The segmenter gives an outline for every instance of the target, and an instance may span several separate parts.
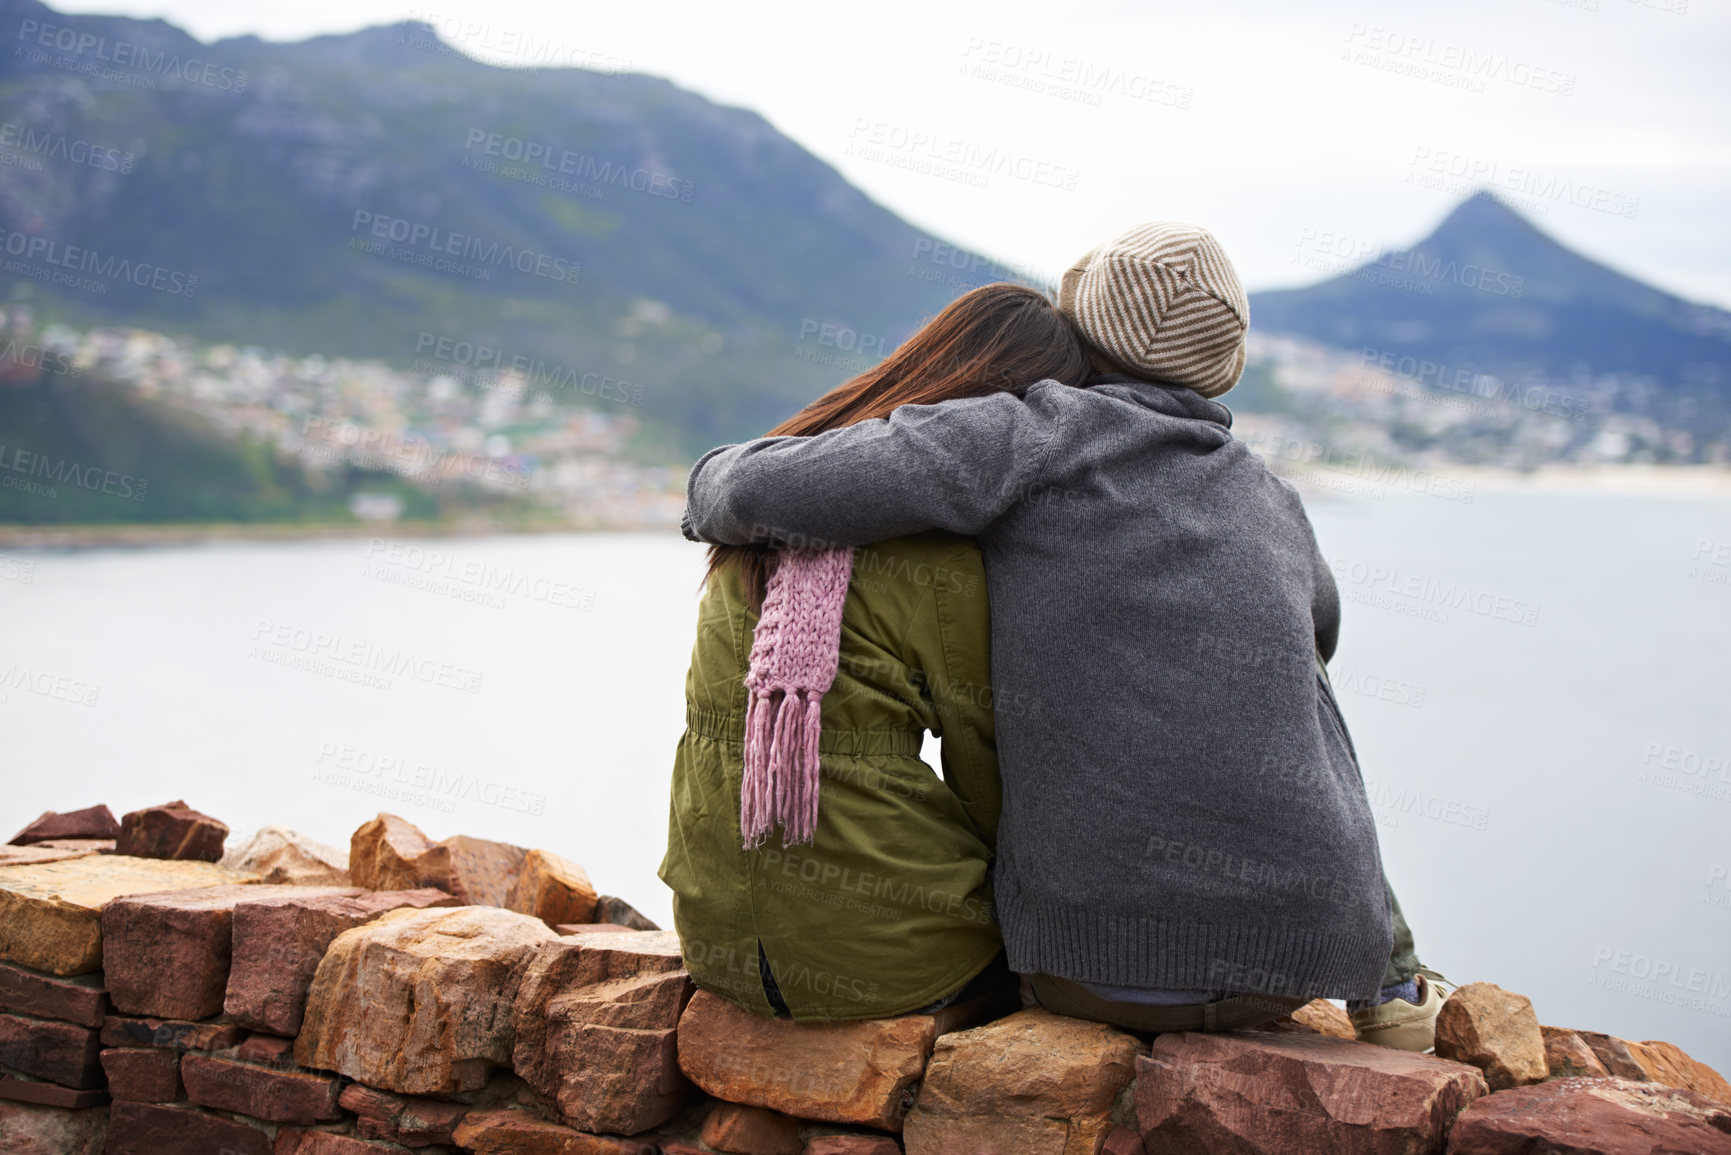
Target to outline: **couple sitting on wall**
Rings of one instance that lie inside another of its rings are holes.
[[[998,283],[962,295],[879,365],[818,399],[760,440],[710,451],[690,474],[685,536],[712,544],[673,779],[669,846],[663,865],[687,965],[696,983],[755,1013],[810,1021],[884,1017],[940,1007],[1021,976],[1048,1010],[1143,1032],[1230,1029],[1272,1020],[1319,996],[1347,999],[1361,1038],[1418,1051],[1430,1047],[1443,994],[1421,966],[1384,874],[1360,768],[1325,671],[1340,629],[1340,600],[1298,496],[1231,433],[1231,412],[1218,401],[1244,369],[1248,304],[1231,261],[1207,230],[1163,221],[1134,228],[1087,254],[1064,275],[1058,305],[1027,287]],[[941,738],[941,778],[919,758],[924,732]]]

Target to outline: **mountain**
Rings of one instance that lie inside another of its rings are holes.
[[[858,349],[887,349],[962,290],[1004,275],[967,252],[934,264],[935,241],[874,202],[755,113],[720,106],[655,77],[567,68],[499,68],[468,59],[416,21],[281,45],[246,36],[205,45],[165,22],[57,13],[34,0],[0,0],[0,26],[16,31],[14,49],[1,56],[0,205],[0,296],[70,324],[129,324],[197,338],[410,364],[429,349],[482,350],[631,382],[670,451],[685,453],[760,430],[866,364]]]
[[[1347,350],[1367,350],[1438,367],[1409,374],[1428,386],[1458,374],[1488,373],[1506,380],[1539,378],[1601,394],[1613,407],[1726,427],[1731,407],[1731,312],[1684,301],[1564,247],[1491,194],[1481,191],[1454,209],[1432,234],[1410,249],[1388,252],[1317,285],[1251,294],[1252,326],[1261,331],[1296,335]]]
[[[887,211],[753,112],[721,106],[655,77],[579,68],[498,67],[475,62],[416,21],[283,45],[245,36],[205,45],[166,22],[58,14],[36,0],[0,0],[0,25],[16,33],[0,70],[0,304],[28,305],[40,329],[133,325],[209,346],[260,346],[302,358],[295,381],[260,382],[257,404],[300,421],[329,415],[331,361],[383,360],[398,376],[349,396],[345,420],[407,427],[432,439],[524,442],[534,432],[510,414],[460,430],[428,379],[457,379],[482,413],[480,376],[516,365],[558,405],[629,417],[631,452],[663,464],[762,430],[874,360],[964,289],[1014,274],[926,234]],[[1637,425],[1606,430],[1695,460],[1731,445],[1731,314],[1669,295],[1563,247],[1488,193],[1463,202],[1427,239],[1306,288],[1252,293],[1253,333],[1287,333],[1356,353],[1365,349],[1433,388],[1485,375],[1573,390],[1596,416],[1570,436],[1599,435],[1599,416],[1635,415]],[[1298,403],[1255,372],[1235,394],[1241,408]],[[1666,448],[1673,430],[1688,431],[1686,448]]]

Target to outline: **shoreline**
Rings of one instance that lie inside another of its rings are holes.
[[[381,537],[396,538],[470,538],[564,534],[678,532],[677,522],[524,524],[520,525],[462,522],[410,522],[371,524],[327,523],[264,523],[41,525],[0,524],[0,549],[67,550],[102,548],[150,548],[207,544],[328,541]]]
[[[1453,463],[1440,465],[1425,464],[1388,467],[1389,474],[1417,480],[1428,476],[1453,488],[1468,484],[1478,494],[1541,493],[1561,495],[1669,498],[1731,498],[1731,468],[1719,466],[1658,466],[1654,465],[1596,466],[1545,465],[1530,471]],[[1298,487],[1307,498],[1351,498],[1354,487],[1378,491],[1376,495],[1409,492],[1422,497],[1424,489],[1402,484],[1391,484],[1375,481],[1381,467],[1362,478],[1352,469],[1301,467],[1275,472]]]
[[[1529,491],[1581,494],[1612,494],[1622,496],[1682,497],[1687,496],[1731,496],[1731,467],[1634,465],[1616,466],[1571,466],[1547,465],[1530,472],[1471,466],[1454,470],[1465,479],[1476,482],[1484,489],[1498,492]]]
[[[341,523],[261,523],[46,525],[0,524],[0,549],[32,549],[147,548],[233,542],[276,542],[338,540],[375,537],[412,538],[469,538],[581,533],[678,533],[677,522],[570,522],[518,524],[456,521],[365,524]],[[1397,472],[1416,477],[1430,474],[1456,484],[1470,483],[1479,493],[1544,493],[1564,495],[1669,498],[1731,498],[1731,467],[1634,465],[1618,466],[1545,465],[1531,471],[1469,465],[1392,467]],[[1355,478],[1353,470],[1301,468],[1278,472],[1311,499],[1350,498],[1354,493],[1332,481],[1342,478],[1364,488],[1399,493],[1408,487]]]

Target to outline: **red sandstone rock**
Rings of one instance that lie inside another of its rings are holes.
[[[899,1132],[908,1106],[911,1087],[922,1077],[936,1038],[947,1030],[964,1025],[988,1009],[982,1002],[948,1008],[936,1015],[910,1015],[889,1019],[823,1023],[803,1023],[758,1017],[704,990],[693,996],[678,1026],[678,1058],[681,1069],[697,1086],[718,1099],[768,1108],[805,1119],[858,1124]]]
[[[9,1014],[0,1014],[0,1066],[24,1075],[74,1088],[97,1088],[103,1083],[99,1055],[101,1049],[97,1031],[74,1023]]]
[[[639,1141],[620,1137],[588,1134],[552,1123],[520,1110],[478,1110],[470,1113],[457,1128],[455,1136],[457,1144],[477,1155],[656,1155],[658,1145],[653,1140]]]
[[[656,923],[644,916],[625,900],[614,896],[603,895],[598,897],[595,910],[591,917],[598,921],[620,925],[632,930],[645,931],[653,931],[661,929]]]
[[[228,848],[219,865],[257,875],[265,884],[287,884],[307,886],[350,886],[351,882],[347,868],[348,852],[334,849],[283,826],[268,826],[261,829],[240,846]]]
[[[1147,1057],[1139,1058],[1134,1097],[1141,1131],[1149,1151],[1280,1152],[1294,1155],[1436,1151],[1453,1118],[1463,1105],[1487,1092],[1482,1075],[1471,1066],[1390,1048],[1307,1035],[1175,1033],[1157,1036]]]
[[[903,1130],[907,1155],[939,1155],[967,1151],[1014,1151],[1021,1155],[1072,1155],[1097,1152],[1113,1125],[1108,1117],[1115,1097],[1132,1081],[1141,1044],[1134,1038],[1107,1025],[1064,1017],[1033,1008],[979,1027],[942,1036],[936,1042],[919,1094]]]
[[[9,1155],[99,1155],[103,1150],[109,1115],[107,1107],[74,1110],[15,1102],[0,1102],[0,1150]]]
[[[901,1147],[892,1139],[880,1136],[849,1135],[845,1136],[825,1136],[811,1138],[801,1155],[901,1155]]]
[[[168,1103],[182,1099],[184,1094],[179,1072],[180,1058],[177,1052],[152,1048],[105,1048],[99,1056],[107,1077],[109,1093],[115,1098],[141,1102]]]
[[[34,845],[41,848],[72,850],[93,854],[111,854],[115,852],[116,839],[55,839],[45,840]]]
[[[325,1131],[301,1130],[284,1127],[278,1132],[274,1155],[387,1155],[392,1152],[400,1152],[401,1148],[388,1143],[373,1142],[351,1136]]]
[[[1661,1040],[1626,1044],[1634,1058],[1651,1081],[1668,1086],[1692,1090],[1731,1108],[1731,1084],[1714,1069],[1694,1059],[1673,1044]]]
[[[385,1140],[412,1147],[452,1143],[456,1126],[472,1108],[466,1104],[427,1098],[401,1096],[355,1083],[344,1088],[337,1101],[342,1108],[358,1115],[356,1130],[362,1138]]]
[[[26,846],[0,846],[0,866],[16,866],[35,865],[88,857],[97,853],[92,850],[50,847],[43,843]]]
[[[100,1037],[102,1044],[108,1047],[154,1047],[181,1053],[193,1051],[221,1051],[237,1046],[246,1037],[247,1031],[233,1024],[217,1022],[193,1022],[145,1017],[110,1015],[104,1021]]]
[[[1609,1073],[1603,1064],[1577,1032],[1561,1028],[1540,1026],[1550,1078],[1555,1079],[1574,1077],[1608,1077]]]
[[[716,1151],[738,1155],[802,1155],[804,1146],[800,1138],[798,1120],[764,1109],[728,1103],[717,1103],[705,1119],[701,1134],[702,1142]]]
[[[554,931],[563,936],[599,933],[625,933],[630,932],[631,928],[619,924],[609,923],[560,923],[554,925]]]
[[[262,1034],[252,1034],[235,1049],[234,1057],[245,1062],[271,1066],[287,1066],[293,1063],[294,1039]]]
[[[679,1070],[677,1027],[693,987],[683,968],[677,936],[669,932],[624,932],[555,938],[543,944],[526,970],[514,1007],[514,1069],[538,1094],[554,1105],[564,1123],[585,1131],[636,1134],[672,1117],[689,1095],[689,1086]]]
[[[528,853],[525,849],[507,844],[458,834],[435,844],[416,864],[428,881],[421,885],[435,885],[455,895],[465,904],[504,907]]]
[[[309,1125],[341,1117],[337,1104],[339,1080],[331,1076],[259,1066],[232,1059],[189,1053],[181,1059],[181,1075],[188,1100],[197,1105],[244,1115],[269,1122]]]
[[[54,975],[77,975],[102,969],[101,911],[118,896],[253,881],[249,878],[210,863],[149,859],[112,855],[86,855],[32,866],[0,866],[0,959]]]
[[[319,965],[312,985],[296,1047],[296,1060],[304,1067],[337,1071],[377,1088],[411,1094],[447,1093],[483,1087],[493,1066],[510,1063],[514,1040],[511,1011],[524,971],[541,943],[558,937],[538,919],[484,906],[446,909],[398,910],[337,936]]]
[[[1315,1033],[1350,1041],[1356,1040],[1356,1033],[1349,1014],[1340,1006],[1325,999],[1317,999],[1297,1009],[1293,1013],[1258,1027],[1254,1030],[1272,1033]]]
[[[545,850],[530,850],[523,860],[503,905],[512,910],[537,917],[555,927],[559,924],[588,922],[594,915],[597,895],[584,869],[576,863]]]
[[[231,885],[125,896],[111,901],[102,912],[103,966],[111,1000],[122,1014],[196,1020],[221,1013],[230,972],[232,914],[238,903],[270,897],[325,894],[348,895],[359,893],[352,888],[304,888],[284,886]]]
[[[382,812],[373,819],[359,827],[351,837],[349,863],[350,880],[354,885],[381,891],[414,889],[435,883],[422,883],[415,862],[431,848],[431,843],[417,827],[400,817]]]
[[[1117,1125],[1108,1135],[1100,1151],[1100,1155],[1144,1155],[1144,1149],[1141,1137],[1134,1129],[1124,1125]]]
[[[455,895],[463,904],[504,906],[528,852],[521,847],[460,835],[432,844],[416,826],[394,815],[383,813],[359,828],[350,839],[349,878],[356,885],[378,890],[434,887]]]
[[[111,840],[119,838],[121,827],[105,804],[89,808],[63,813],[48,810],[28,825],[10,840],[11,845],[22,846],[57,840]]]
[[[100,976],[59,977],[34,971],[0,961],[0,1012],[63,1020],[92,1028],[99,1028],[110,1007]]]
[[[1629,1048],[1627,1041],[1598,1032],[1576,1031],[1580,1038],[1588,1045],[1610,1076],[1631,1081],[1647,1081],[1648,1075]]]
[[[1529,999],[1490,983],[1469,983],[1451,994],[1439,1013],[1436,1025],[1435,1054],[1442,1058],[1467,1063],[1482,1070],[1492,1091],[1543,1081],[1549,1075],[1543,1037]]]
[[[291,1037],[299,1032],[308,991],[319,963],[332,941],[342,932],[364,924],[393,909],[457,906],[455,897],[434,889],[367,893],[356,890],[339,892],[323,891],[244,901],[234,907],[231,937],[233,956],[223,1006],[224,1012],[238,1024]]]
[[[669,974],[682,971],[683,966],[678,938],[672,931],[639,932],[615,926],[609,931],[583,936],[554,937],[544,942],[538,953],[537,962],[545,973],[563,975],[571,984],[584,985],[645,974]]]
[[[110,1096],[104,1089],[75,1089],[55,1083],[0,1074],[0,1100],[28,1103],[67,1109],[80,1109],[99,1106],[110,1102]]]
[[[1503,1091],[1471,1103],[1455,1120],[1448,1148],[1449,1155],[1679,1155],[1731,1155],[1731,1111],[1695,1092],[1612,1078],[1560,1080]]]
[[[191,1108],[163,1106],[117,1100],[110,1108],[109,1133],[104,1155],[272,1155],[272,1142],[268,1134],[259,1128]]]
[[[216,819],[192,809],[183,801],[172,802],[131,812],[121,819],[116,848],[118,854],[138,857],[216,862],[222,858],[224,842],[229,832],[228,827]]]

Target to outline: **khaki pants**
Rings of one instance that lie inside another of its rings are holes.
[[[1100,997],[1078,983],[1051,975],[1037,974],[1029,977],[1034,998],[1049,1011],[1070,1017],[1102,1022],[1135,1032],[1220,1031],[1251,1027],[1288,1015],[1309,1000],[1267,995],[1242,995],[1200,1005],[1164,1006],[1113,1001]]]

